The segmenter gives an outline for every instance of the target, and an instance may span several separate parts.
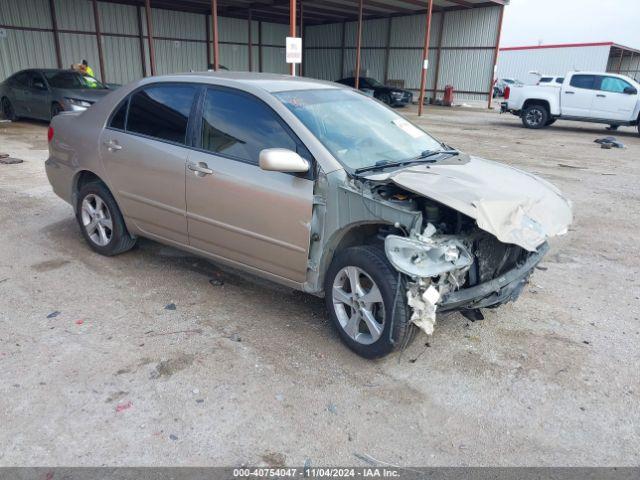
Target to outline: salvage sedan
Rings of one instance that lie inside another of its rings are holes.
[[[71,70],[45,69],[33,69],[21,71],[13,75],[0,85],[0,106],[5,119],[16,120],[23,117],[48,121],[63,111],[84,111],[111,91],[109,88],[94,78]]]
[[[47,174],[55,192],[73,206],[83,236],[94,252],[113,256],[133,248],[138,237],[146,237],[249,272],[293,288],[324,297],[331,318],[346,345],[367,358],[380,357],[410,342],[418,328],[431,335],[438,312],[457,311],[478,316],[481,308],[495,307],[516,299],[548,248],[548,238],[566,233],[572,218],[571,204],[554,186],[526,172],[459,152],[437,140],[384,105],[352,89],[321,81],[264,74],[216,73],[147,78],[118,90],[85,112],[58,115],[51,123]]]

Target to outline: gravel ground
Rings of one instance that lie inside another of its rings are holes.
[[[467,152],[509,163],[538,174],[560,187],[574,202],[576,219],[568,236],[557,239],[519,302],[486,313],[486,321],[471,323],[458,314],[441,319],[432,338],[421,335],[405,352],[377,361],[366,361],[346,350],[331,327],[321,301],[218,266],[147,240],[136,249],[115,259],[94,255],[83,242],[70,207],[51,193],[42,165],[46,157],[46,124],[35,123],[0,124],[0,151],[26,160],[21,164],[0,166],[0,465],[68,466],[140,465],[365,465],[364,457],[396,465],[611,466],[640,464],[640,323],[640,234],[640,139],[630,127],[615,133],[628,147],[623,150],[602,150],[592,140],[608,134],[601,126],[561,122],[541,132],[522,129],[517,118],[479,109],[429,108],[421,122],[444,141]],[[412,108],[403,112],[415,119]]]

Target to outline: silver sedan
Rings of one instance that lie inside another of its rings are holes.
[[[437,313],[456,310],[478,319],[484,307],[495,307],[516,299],[548,248],[547,239],[566,233],[572,218],[571,204],[555,187],[536,177],[508,166],[464,154],[440,142],[380,102],[342,85],[301,78],[232,72],[148,78],[119,89],[83,113],[61,114],[51,121],[47,174],[55,192],[74,207],[79,227],[90,248],[103,255],[116,255],[131,249],[139,236],[149,238],[324,298],[339,335],[352,350],[368,358],[383,356],[408,343],[417,331],[432,335]]]

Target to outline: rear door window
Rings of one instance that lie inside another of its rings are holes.
[[[198,89],[195,85],[169,84],[171,85],[156,85],[145,88],[133,94],[130,100],[126,129],[129,132],[136,133],[162,140],[185,145],[189,117]]]
[[[297,143],[284,126],[276,112],[259,99],[251,95],[235,91],[209,88],[207,92],[204,104],[201,130],[200,134],[201,148],[207,151],[220,154],[253,164],[258,164],[260,151],[269,148],[284,148],[297,152]]]
[[[596,76],[594,75],[577,74],[572,76],[570,83],[571,87],[586,89],[596,89]]]

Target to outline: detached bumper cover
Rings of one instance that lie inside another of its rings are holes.
[[[522,291],[535,267],[549,250],[548,243],[543,243],[536,252],[530,255],[524,264],[490,281],[468,288],[449,293],[443,296],[438,308],[439,312],[496,306],[517,299]]]

